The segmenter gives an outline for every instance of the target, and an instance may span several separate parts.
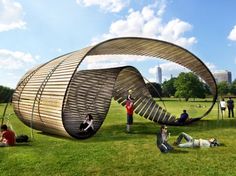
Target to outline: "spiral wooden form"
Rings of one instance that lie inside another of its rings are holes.
[[[78,71],[78,67],[86,56],[97,55],[136,55],[160,58],[177,63],[191,70],[205,81],[209,86],[213,96],[212,104],[206,113],[199,117],[193,118],[190,122],[196,121],[207,115],[213,107],[217,98],[217,89],[215,79],[209,70],[201,60],[185,49],[176,45],[163,41],[145,38],[127,37],[111,39],[103,42],[56,58],[27,72],[19,82],[13,96],[13,106],[16,114],[22,122],[34,129],[48,133],[80,139],[87,138],[95,134],[101,126],[109,109],[112,98],[119,103],[124,106],[128,90],[133,89],[132,95],[134,99],[135,113],[140,115],[154,122],[171,125],[179,125],[176,121],[176,117],[165,110],[155,102],[146,87],[142,76],[136,68],[130,66],[114,68],[86,70]],[[91,113],[94,119],[94,133],[84,133],[78,131],[80,125],[87,113]]]

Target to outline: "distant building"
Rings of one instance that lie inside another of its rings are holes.
[[[160,84],[162,84],[162,71],[161,67],[158,66],[156,72],[156,82]]]
[[[213,75],[215,78],[217,83],[219,83],[225,81],[230,84],[231,84],[232,80],[232,75],[230,71],[224,70],[226,71],[222,71],[213,73]]]

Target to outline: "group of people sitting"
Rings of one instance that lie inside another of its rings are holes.
[[[220,145],[216,138],[204,139],[196,139],[189,135],[189,134],[182,132],[177,138],[173,145],[177,146],[181,148],[204,148],[215,147]],[[160,129],[160,132],[157,133],[157,146],[160,150],[163,153],[167,153],[173,150],[175,149],[168,143],[169,136],[170,138],[170,132],[169,134],[167,129],[168,129],[166,125],[162,125]],[[182,143],[183,138],[184,139],[187,141],[184,143]]]

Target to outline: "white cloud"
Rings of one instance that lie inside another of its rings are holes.
[[[185,37],[184,34],[192,29],[192,25],[187,22],[181,20],[177,18],[169,21],[170,22],[164,23],[161,15],[164,13],[165,7],[165,1],[160,1],[163,3],[158,4],[145,6],[141,11],[135,11],[132,9],[129,10],[128,15],[124,18],[113,22],[110,26],[109,32],[102,35],[93,39],[92,42],[94,44],[100,41],[115,37],[133,36],[137,36],[154,38],[163,40],[171,42],[179,45],[183,47],[189,47],[196,43],[197,41],[195,37]]]
[[[128,5],[128,1],[126,0],[76,0],[77,4],[87,6],[85,7],[96,5],[100,7],[100,9],[104,10],[108,12],[119,12],[125,7]]]
[[[105,56],[88,56],[82,63],[82,65],[80,65],[80,69],[93,69],[104,68],[119,67],[123,66],[132,65],[132,63],[138,62],[138,63],[149,60],[156,60],[156,58],[141,56],[133,56],[117,55],[109,56],[103,55]]]
[[[24,53],[19,51],[12,51],[4,49],[0,49],[0,69],[14,70],[24,68],[26,66],[30,66],[34,64],[35,64],[35,60],[32,55],[28,53]],[[38,58],[38,56],[35,57]]]
[[[147,80],[144,80],[145,82],[156,82],[156,78],[152,77],[151,78],[147,78]],[[148,80],[148,81],[147,80]]]
[[[13,0],[0,0],[0,32],[16,29],[24,29],[26,24],[26,23],[23,19],[24,14],[23,11],[21,4]]]
[[[228,38],[229,40],[236,41],[236,26],[235,24],[234,28],[233,28],[228,36]]]
[[[115,21],[110,25],[109,32],[97,37],[92,40],[92,44],[95,44],[103,40],[116,37],[132,36],[147,37],[152,38],[159,39],[171,42],[181,46],[185,48],[190,47],[197,42],[196,38],[192,36],[188,37],[185,37],[184,34],[192,29],[192,25],[187,22],[181,20],[177,18],[164,22],[162,15],[164,14],[166,6],[166,1],[165,0],[161,1],[155,1],[155,3],[144,7],[140,10],[136,10],[132,9],[129,10],[127,16]],[[138,62],[150,60],[157,60],[157,58],[151,58],[127,56],[129,57],[129,59],[120,56],[116,58],[112,56],[105,57],[98,56],[100,57],[97,59],[93,59],[89,60],[87,57],[83,64],[87,64],[87,68],[105,68],[111,66],[115,66],[134,65]],[[187,69],[176,64],[167,62],[160,65],[163,69],[163,80],[168,79],[172,76],[170,75],[176,76],[183,71],[188,71]],[[150,68],[149,71],[149,80],[154,81],[155,79],[155,68]],[[140,71],[143,69],[142,67]]]
[[[217,68],[216,69],[216,65],[212,63],[206,62],[205,64],[211,72],[215,72]]]

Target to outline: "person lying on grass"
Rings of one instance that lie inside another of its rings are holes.
[[[7,125],[3,124],[5,125],[1,125],[1,136],[0,143],[0,147],[4,147],[11,146],[15,145],[16,140],[15,137],[15,133],[12,131],[8,129]]]
[[[195,139],[186,133],[182,132],[178,137],[177,139],[174,143],[174,145],[177,145],[178,147],[185,148],[206,148],[219,146],[219,141],[218,143],[217,139],[213,138],[207,139]],[[188,142],[185,143],[181,143],[181,142],[183,138]]]

